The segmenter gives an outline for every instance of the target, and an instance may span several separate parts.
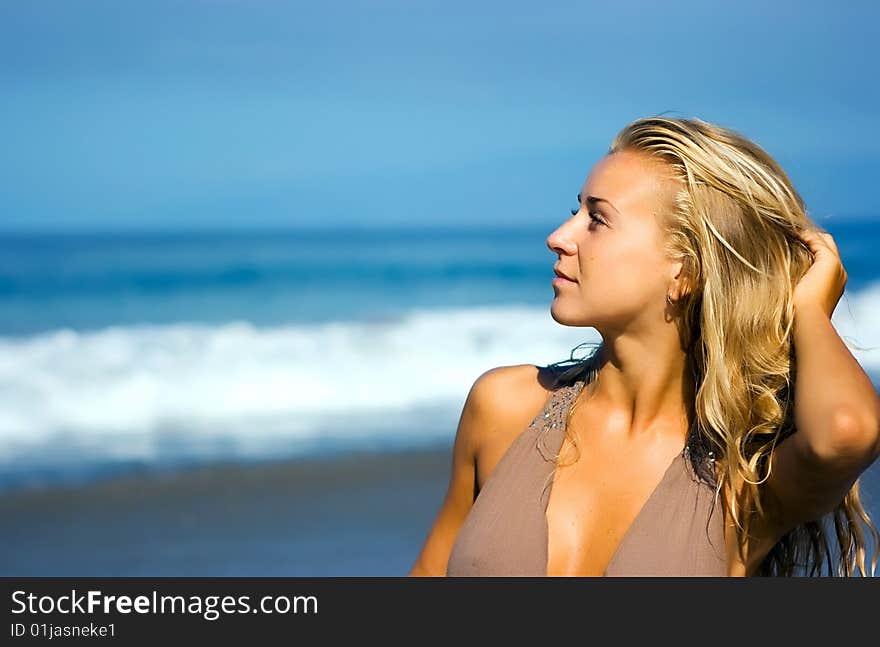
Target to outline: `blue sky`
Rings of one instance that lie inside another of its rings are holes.
[[[814,216],[879,216],[880,198],[872,188],[880,171],[876,58],[880,12],[873,3],[729,2],[401,2],[121,1],[29,2],[0,1],[0,136],[3,142],[0,228],[45,230],[310,226],[344,227],[453,225],[548,226],[566,217],[584,177],[619,129],[635,117],[661,113],[704,118],[741,131],[766,148],[788,170]]]

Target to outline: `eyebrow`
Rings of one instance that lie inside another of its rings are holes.
[[[592,204],[599,202],[604,202],[613,208],[616,212],[620,213],[614,205],[606,199],[590,195],[586,195],[586,202]],[[582,197],[579,193],[577,197],[579,205],[582,201]]]

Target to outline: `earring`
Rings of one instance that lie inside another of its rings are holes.
[[[666,296],[666,301],[670,306],[674,305],[674,302],[673,302],[669,293],[667,293]]]

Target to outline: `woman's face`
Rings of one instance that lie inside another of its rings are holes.
[[[553,279],[554,296],[550,315],[563,325],[595,327],[602,334],[647,330],[661,320],[667,308],[666,295],[670,291],[673,299],[678,297],[673,280],[682,265],[664,256],[659,218],[671,207],[674,185],[657,162],[637,153],[622,151],[605,156],[593,167],[580,191],[580,204],[577,212],[548,236],[547,247],[559,256],[555,269],[574,280]]]

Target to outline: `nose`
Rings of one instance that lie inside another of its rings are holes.
[[[567,232],[566,224],[563,224],[551,233],[546,240],[546,245],[551,252],[558,254],[572,254],[576,252],[576,247]]]

